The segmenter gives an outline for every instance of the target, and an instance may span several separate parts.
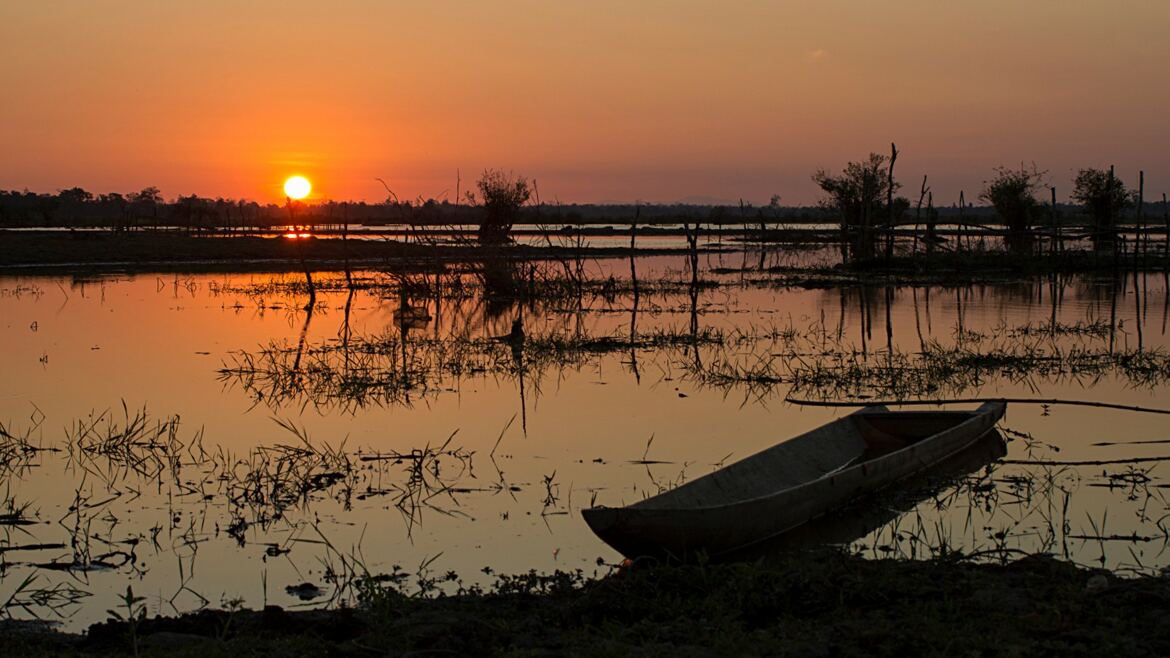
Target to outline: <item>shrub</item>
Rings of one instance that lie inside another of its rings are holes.
[[[528,180],[524,177],[511,175],[497,169],[487,169],[476,184],[480,192],[484,211],[484,216],[479,228],[479,240],[481,244],[501,244],[508,241],[511,229],[520,209],[530,198],[531,192]]]
[[[849,162],[840,175],[834,176],[824,169],[818,170],[811,178],[827,195],[821,205],[835,209],[841,214],[843,239],[851,245],[855,259],[873,256],[873,236],[871,229],[877,222],[885,222],[889,215],[889,211],[885,204],[887,197],[901,187],[899,183],[893,181],[893,191],[890,187],[888,157],[872,152],[868,159],[862,162]]]
[[[1039,205],[1034,193],[1043,185],[1043,173],[1037,171],[1034,165],[1030,170],[1022,165],[1019,169],[997,168],[993,179],[985,183],[981,198],[991,204],[1008,229],[1007,246],[1014,251],[1028,251],[1032,243],[1032,219]]]
[[[1080,170],[1074,182],[1073,198],[1084,206],[1093,223],[1093,240],[1097,243],[1109,243],[1113,240],[1117,219],[1123,210],[1132,204],[1131,194],[1126,188],[1123,182],[1109,171],[1090,168]]]

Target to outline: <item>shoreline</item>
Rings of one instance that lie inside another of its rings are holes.
[[[290,611],[270,605],[262,610],[204,610],[179,616],[143,619],[134,626],[115,620],[95,624],[84,634],[47,631],[39,624],[9,626],[0,632],[0,649],[7,655],[128,655],[136,642],[141,655],[207,656],[300,655],[688,655],[1025,655],[1166,655],[1170,650],[1170,631],[1163,622],[1170,611],[1170,578],[1166,574],[1119,578],[1105,571],[1084,568],[1046,556],[1026,556],[1015,561],[992,564],[966,562],[959,556],[922,561],[867,560],[828,549],[779,556],[770,563],[636,567],[594,580],[577,573],[502,575],[490,589],[467,588],[445,596],[435,582],[457,583],[453,574],[433,580],[425,596],[410,596],[376,578],[366,582],[360,608]]]
[[[515,261],[548,260],[579,257],[598,258],[629,257],[630,249],[623,247],[540,247],[521,245],[487,248],[471,245],[419,245],[390,240],[343,240],[333,237],[308,239],[301,243],[279,237],[238,236],[216,237],[144,233],[46,233],[0,231],[0,274],[51,273],[76,271],[153,272],[203,272],[242,271],[291,272],[302,271],[302,262],[316,269],[343,270],[347,261],[351,269],[404,265],[415,267],[456,262],[507,260]],[[638,248],[638,255],[660,255],[685,253],[686,249]]]

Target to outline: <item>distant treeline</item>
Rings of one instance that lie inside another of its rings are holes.
[[[139,192],[95,194],[77,187],[51,194],[0,190],[0,228],[47,227],[106,228],[117,230],[174,229],[193,231],[237,231],[266,230],[291,224],[339,227],[344,224],[438,226],[479,224],[484,214],[483,206],[434,200],[373,203],[329,201],[303,204],[298,202],[291,213],[287,205],[261,204],[251,200],[184,196],[165,201],[157,188],[149,187]],[[733,223],[834,221],[835,211],[819,206],[755,206],[747,202],[741,205],[643,204],[529,204],[520,211],[521,224],[581,224],[626,223],[636,218],[643,225],[701,221],[712,224]]]
[[[1095,251],[1113,251],[1115,256],[1125,251],[1129,242],[1135,254],[1149,249],[1152,232],[1167,235],[1161,250],[1170,256],[1170,207],[1164,192],[1160,202],[1146,202],[1145,171],[1138,171],[1137,186],[1127,186],[1111,165],[1108,170],[1089,167],[1078,170],[1068,197],[1078,204],[1069,206],[1057,202],[1057,189],[1049,184],[1048,173],[1022,163],[1018,168],[997,166],[976,197],[993,213],[991,221],[973,217],[965,192],[960,190],[957,222],[962,233],[968,226],[1002,235],[1005,248],[1020,256],[1045,248],[1060,252],[1067,239],[1089,238]],[[848,162],[839,173],[819,168],[811,178],[823,192],[822,207],[836,210],[840,228],[840,243],[846,260],[865,261],[878,257],[888,261],[895,256],[898,231],[909,225],[914,227],[912,253],[916,252],[921,241],[929,254],[943,238],[938,231],[946,203],[937,204],[927,176],[923,177],[916,201],[898,194],[903,187],[894,174],[899,151],[892,142],[889,156],[872,151],[866,159]],[[1069,235],[1065,227],[1076,229]],[[1163,225],[1154,230],[1154,222]]]
[[[92,193],[80,188],[65,189],[55,194],[0,190],[0,228],[66,227],[71,228],[106,228],[116,230],[168,230],[232,232],[263,231],[292,224],[336,228],[347,225],[385,226],[404,225],[424,226],[477,225],[483,220],[483,206],[435,199],[381,203],[324,201],[296,204],[291,213],[287,205],[261,204],[251,200],[186,196],[165,200],[157,188],[149,187],[134,193]],[[554,225],[628,223],[636,218],[640,225],[700,222],[710,224],[839,222],[841,213],[830,205],[796,206],[739,204],[729,205],[658,204],[546,204],[526,204],[516,223]],[[993,206],[967,204],[962,214],[966,221],[993,223],[998,216]],[[961,215],[957,204],[932,209],[938,219],[951,221]],[[1058,203],[1057,209],[1066,219],[1082,214],[1080,206]],[[1146,214],[1164,214],[1167,210],[1162,200],[1146,203]]]

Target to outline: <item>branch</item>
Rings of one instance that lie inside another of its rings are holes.
[[[1170,415],[1170,409],[1156,408],[1101,402],[1078,400],[1031,398],[1010,398],[998,397],[938,399],[932,400],[897,400],[881,401],[875,400],[853,401],[824,401],[801,399],[789,396],[784,401],[792,404],[802,406],[839,407],[874,406],[878,405],[891,406],[918,406],[996,402],[1012,404],[1033,404],[1094,407],[1146,413]]]

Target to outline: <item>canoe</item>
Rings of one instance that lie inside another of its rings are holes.
[[[720,555],[718,561],[770,562],[792,551],[829,546],[849,546],[882,528],[889,528],[897,519],[925,501],[935,500],[943,490],[952,486],[959,479],[973,474],[1006,455],[1007,447],[1003,436],[994,428],[971,446],[889,487],[879,496],[863,496],[812,520],[776,536]]]
[[[596,507],[581,511],[594,534],[628,558],[651,555],[682,559],[699,554],[715,558],[776,537],[892,483],[928,469],[978,442],[1003,417],[1006,403],[986,403],[973,411],[892,411],[880,406],[865,408],[673,489],[624,507]]]

